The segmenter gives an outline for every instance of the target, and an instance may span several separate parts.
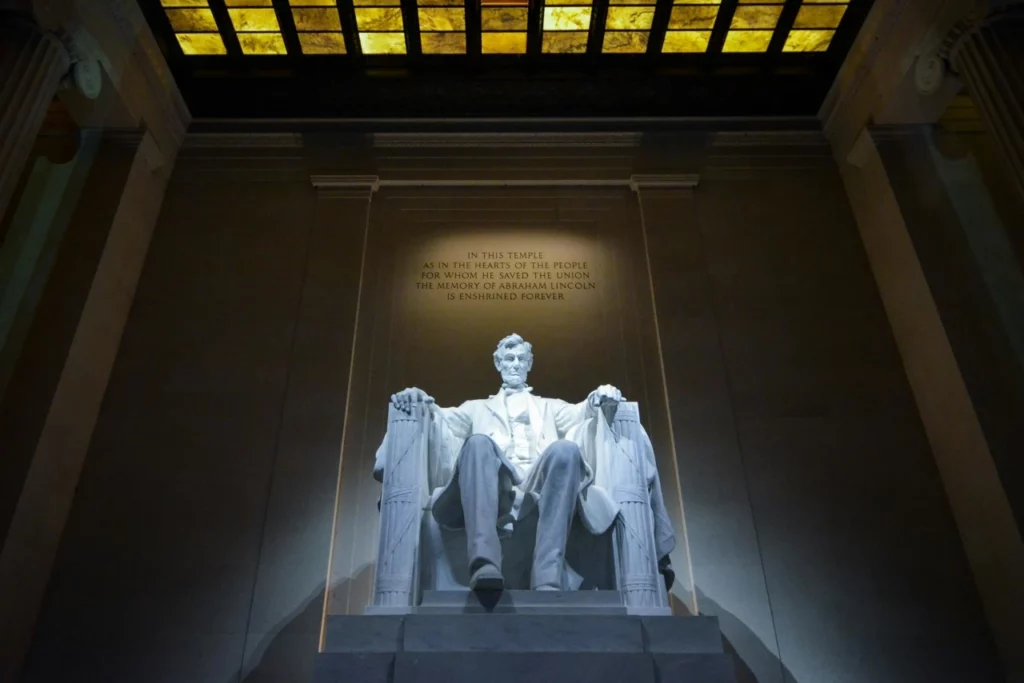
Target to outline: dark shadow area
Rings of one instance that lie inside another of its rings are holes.
[[[224,683],[310,683],[313,679],[314,660],[318,650],[325,595],[322,589],[308,596],[297,609],[277,626],[273,632],[262,637],[254,649],[250,666],[243,662],[240,671]],[[335,592],[343,593],[353,584],[363,584],[368,572],[372,571],[374,565],[367,565],[360,570],[355,578],[341,583],[335,588]]]
[[[240,671],[237,678],[232,678],[228,683],[243,681],[247,683],[281,683],[287,681],[301,681],[305,683],[312,680],[312,661],[318,649],[320,625],[322,616],[324,591],[320,590],[309,597],[304,603],[275,633],[264,636],[257,645],[253,657],[256,662],[255,666],[247,673]]]
[[[732,656],[735,669],[737,683],[761,683],[742,655],[736,649],[734,645],[724,634],[725,629],[734,633],[742,633],[746,641],[757,643],[761,651],[756,653],[748,652],[744,653],[748,660],[756,658],[777,663],[781,674],[781,680],[785,683],[800,683],[776,655],[763,646],[759,638],[744,623],[707,596],[698,587],[697,591],[699,614],[717,617],[723,634],[722,641],[726,653]]]

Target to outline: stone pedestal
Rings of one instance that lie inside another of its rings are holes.
[[[323,651],[316,656],[315,683],[451,683],[486,680],[490,683],[561,683],[565,681],[651,683],[658,681],[686,681],[690,683],[735,683],[732,660],[724,653],[717,617],[644,617],[604,613],[595,602],[594,613],[563,613],[552,606],[548,613],[501,611],[482,613],[474,596],[463,596],[469,613],[422,613],[399,616],[328,616]],[[496,600],[496,606],[526,602],[522,595]],[[578,595],[567,600],[582,604],[587,601]],[[440,595],[433,602],[446,602]],[[559,603],[557,596],[548,602]]]

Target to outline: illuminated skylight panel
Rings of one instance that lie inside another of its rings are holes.
[[[783,48],[783,52],[824,52],[829,48],[836,29],[840,24],[849,4],[849,0],[805,0],[799,10]]]
[[[365,54],[371,55],[380,54],[405,54],[407,50],[406,45],[400,0],[353,0],[354,9],[361,50]]]
[[[604,53],[642,53],[646,52],[656,7],[653,0],[609,0],[602,51]]]
[[[243,55],[282,55],[287,53],[279,22],[271,0],[225,0],[230,18],[238,39]]]
[[[481,50],[483,54],[525,54],[527,49],[527,36],[529,0],[481,0]]]
[[[346,50],[339,13],[335,0],[290,0],[292,16],[296,29],[302,53],[307,55],[330,54],[344,54]]]
[[[462,0],[418,0],[418,14],[421,48],[423,54],[464,54],[466,50],[466,10]]]
[[[722,50],[724,52],[766,52],[769,46],[784,5],[784,0],[740,0],[736,8]]]
[[[586,52],[593,9],[591,0],[544,0],[542,23],[542,53],[581,54]]]
[[[674,0],[662,49],[662,53],[702,53],[706,51],[719,10],[720,0]]]
[[[207,0],[160,0],[183,53],[187,55],[223,55],[227,53],[226,48]]]

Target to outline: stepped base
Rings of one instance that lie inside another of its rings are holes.
[[[546,591],[508,590],[492,593],[463,590],[448,591],[425,591],[419,607],[388,607],[368,606],[364,613],[368,615],[507,613],[526,614],[589,614],[655,616],[671,616],[671,608],[626,608],[618,591]]]
[[[592,613],[582,614],[527,614],[519,613],[419,614],[403,616],[340,616],[328,617],[324,651],[317,656],[315,683],[461,683],[485,679],[490,683],[561,683],[565,681],[586,681],[590,683],[653,683],[657,681],[684,680],[690,683],[735,683],[731,659],[724,653],[716,617],[649,617]]]

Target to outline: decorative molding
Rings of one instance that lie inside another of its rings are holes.
[[[700,179],[699,174],[635,174],[630,177],[629,186],[635,193],[643,189],[692,189],[697,187]]]
[[[756,146],[760,147],[781,146],[813,146],[828,147],[829,143],[822,130],[808,130],[804,131],[728,131],[711,133],[710,141],[711,147],[745,147]]]
[[[325,196],[340,196],[340,193],[350,193],[354,196],[362,194],[370,196],[380,188],[380,181],[378,176],[374,175],[311,175],[310,180],[313,187]]]
[[[303,136],[299,133],[189,133],[185,139],[183,148],[187,149],[236,148],[279,148],[298,149],[304,146]]]
[[[380,187],[518,187],[522,188],[529,187],[627,187],[631,184],[628,178],[614,179],[558,178],[502,179],[450,178],[448,179],[403,179],[381,180]]]
[[[943,58],[954,74],[960,71],[958,56],[965,42],[981,29],[1024,12],[1024,0],[974,0],[966,12],[946,35],[938,51],[938,55]]]
[[[922,95],[929,96],[938,92],[942,87],[946,74],[946,62],[938,53],[923,54],[918,57],[914,66],[914,81],[917,92]]]
[[[103,78],[102,73],[105,64],[109,66],[109,62],[90,33],[82,27],[77,27],[64,41],[71,63],[69,72],[64,80],[65,86],[76,89],[87,98],[93,100],[98,98],[102,88]]]
[[[451,148],[506,147],[603,147],[632,148],[639,147],[644,134],[637,132],[590,133],[578,132],[549,133],[544,132],[497,132],[493,133],[373,133],[373,147],[385,148],[394,147],[400,148],[445,147]]]

